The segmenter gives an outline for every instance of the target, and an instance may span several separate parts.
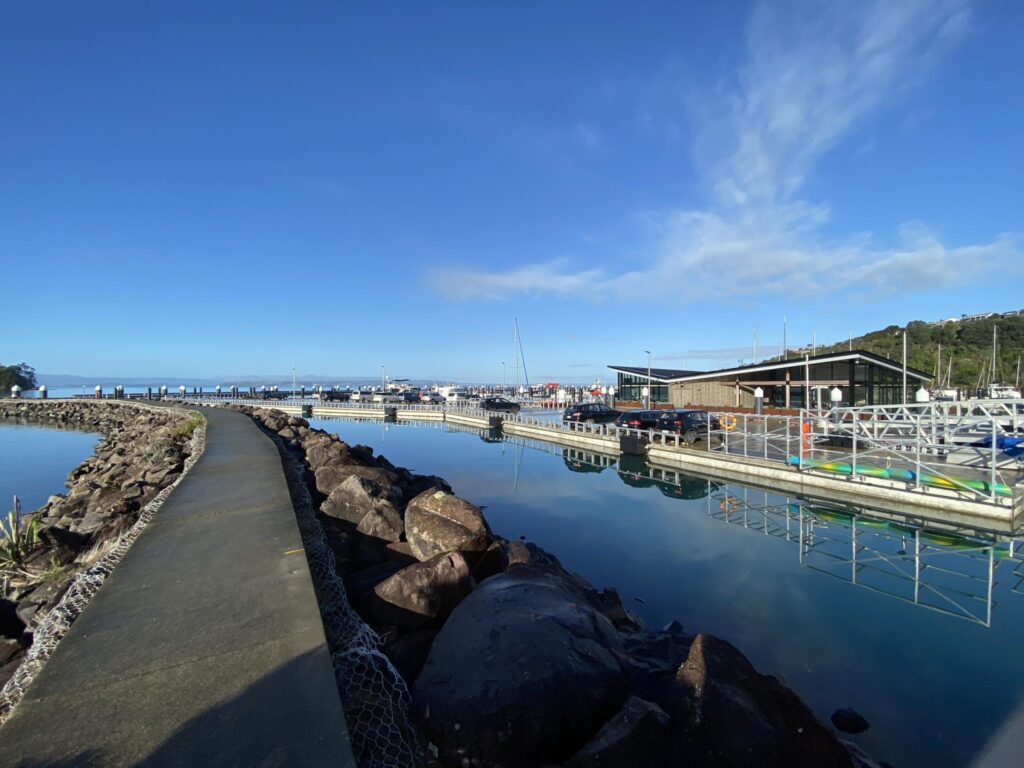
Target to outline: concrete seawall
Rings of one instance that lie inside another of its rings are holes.
[[[204,408],[207,424],[206,450],[75,623],[0,732],[0,765],[181,766],[301,765],[306,766],[354,766],[347,730],[314,591],[278,451],[270,439],[244,414]]]

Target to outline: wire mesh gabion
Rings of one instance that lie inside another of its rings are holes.
[[[360,768],[416,768],[422,764],[419,742],[410,718],[411,696],[406,682],[381,650],[381,638],[362,619],[349,602],[344,584],[337,573],[334,553],[316,516],[312,499],[304,479],[304,469],[285,449],[280,438],[275,437],[285,456],[289,482],[299,527],[318,601],[354,755]]]

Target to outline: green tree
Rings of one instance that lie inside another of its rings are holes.
[[[23,362],[18,364],[6,366],[0,363],[0,393],[7,394],[14,385],[18,385],[23,390],[35,389],[37,385],[36,376],[34,368]]]

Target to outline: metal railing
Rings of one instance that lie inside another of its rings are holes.
[[[743,413],[711,413],[698,429],[676,432],[542,418],[522,412],[515,414],[481,409],[478,404],[461,402],[440,404],[342,402],[314,399],[270,400],[187,394],[184,400],[263,406],[313,406],[322,411],[380,411],[393,407],[401,411],[459,414],[484,420],[499,415],[505,422],[525,425],[551,433],[554,440],[559,434],[588,436],[614,442],[627,435],[644,440],[648,445],[677,450],[704,450],[733,457],[785,465],[799,471],[825,475],[846,482],[880,484],[899,489],[944,495],[990,504],[1016,506],[1024,497],[1024,401],[981,401],[834,409],[824,412],[802,411],[797,417]]]

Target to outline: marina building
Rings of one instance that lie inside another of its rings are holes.
[[[628,401],[643,401],[643,387],[650,387],[652,403],[676,406],[735,407],[753,408],[754,390],[759,387],[764,391],[765,407],[783,408],[828,407],[830,390],[837,387],[842,394],[841,405],[882,405],[903,402],[902,382],[903,370],[901,363],[863,350],[848,351],[766,362],[711,371],[680,370],[610,365],[617,374],[617,399]],[[907,372],[908,400],[912,402],[917,389],[931,381],[932,375],[908,367]]]

